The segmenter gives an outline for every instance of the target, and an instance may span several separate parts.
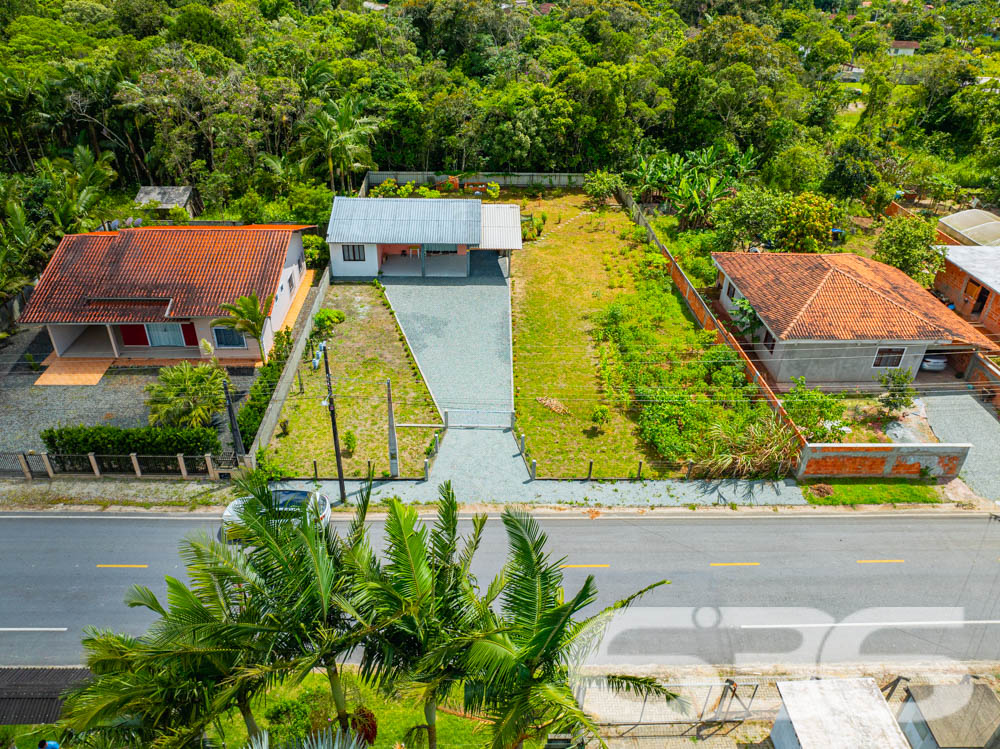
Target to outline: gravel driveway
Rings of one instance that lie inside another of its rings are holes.
[[[973,447],[961,471],[961,476],[975,493],[992,500],[1000,501],[1000,422],[988,408],[971,395],[924,396],[928,419],[935,433],[942,442],[963,443],[972,443]]]
[[[474,410],[511,412],[513,408],[509,288],[493,253],[472,251],[472,275],[467,278],[386,277],[382,279],[389,300],[438,407],[443,410]],[[496,417],[469,414],[472,423],[494,423]]]

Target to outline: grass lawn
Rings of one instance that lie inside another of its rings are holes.
[[[843,442],[848,443],[881,443],[892,442],[885,432],[885,426],[893,420],[884,416],[876,399],[871,397],[844,398],[844,403],[846,407],[845,416],[845,421],[852,431],[844,435]]]
[[[833,479],[802,484],[803,495],[811,505],[819,505],[903,504],[910,503],[940,503],[940,499],[935,489],[933,480],[905,479]],[[817,487],[828,487],[833,490],[827,496],[819,496],[826,491]]]
[[[329,357],[342,451],[347,431],[353,432],[357,439],[355,451],[343,455],[344,470],[347,476],[364,477],[370,459],[377,477],[388,470],[388,422],[385,381],[391,380],[396,423],[440,423],[440,418],[380,290],[369,284],[332,284],[322,307],[344,311],[346,319],[336,327],[328,343]],[[317,460],[319,477],[335,477],[336,468],[328,408],[321,403],[326,399],[326,380],[322,363],[317,371],[312,370],[307,348],[305,359],[299,366],[304,393],[294,384],[282,410],[281,419],[288,421],[288,434],[282,437],[280,424],[268,448],[269,455],[294,477],[313,476],[312,460]],[[397,428],[401,476],[422,476],[426,448],[433,438],[434,430],[421,428]]]
[[[587,210],[583,194],[571,193],[531,200],[521,212],[545,213],[548,219],[542,236],[516,255],[513,262],[513,304],[515,404],[519,431],[526,433],[529,456],[537,460],[539,477],[585,477],[590,459],[594,461],[594,477],[623,477],[635,474],[639,460],[644,461],[643,476],[667,476],[667,471],[654,465],[657,457],[638,436],[636,424],[621,409],[610,408],[610,421],[599,431],[593,428],[591,413],[604,398],[592,336],[592,315],[605,309],[620,291],[632,291],[633,285],[628,263],[629,243],[618,236],[624,231],[632,232],[632,221],[616,206],[607,206],[596,214]],[[555,399],[546,406],[536,399]]]
[[[406,697],[386,698],[354,678],[351,673],[344,673],[344,679],[347,689],[349,710],[358,704],[362,704],[373,712],[377,718],[378,732],[374,749],[391,749],[398,744],[402,744],[406,733],[412,726],[424,723],[422,708]],[[471,747],[483,745],[488,734],[483,733],[484,723],[443,712],[438,713],[439,744],[444,747]],[[259,700],[254,712],[259,724],[265,728],[268,722],[264,717],[268,704],[273,704],[275,699],[287,699],[296,697],[309,687],[328,693],[328,682],[323,674],[310,674],[300,686],[278,685],[268,696],[268,700]],[[222,720],[222,735],[213,730],[208,731],[210,737],[224,740],[228,747],[241,748],[246,740],[245,726],[237,710]]]

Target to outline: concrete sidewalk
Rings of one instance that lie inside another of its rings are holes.
[[[661,480],[623,481],[531,480],[512,433],[507,429],[451,429],[446,432],[438,455],[431,466],[429,481],[375,481],[372,498],[383,501],[395,496],[407,504],[432,503],[438,498],[438,485],[450,479],[460,502],[465,503],[526,504],[567,504],[593,506],[644,507],[731,504],[750,506],[761,505],[802,505],[807,503],[795,481],[703,481]],[[322,481],[318,482],[322,491],[332,498],[339,496],[337,481]],[[355,498],[363,487],[363,481],[346,481],[349,499]],[[313,480],[281,481],[283,487],[313,488]]]

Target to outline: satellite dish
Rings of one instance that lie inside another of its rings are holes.
[[[118,230],[120,225],[120,220],[116,219],[111,222],[111,228],[114,232]]]
[[[127,218],[126,217],[124,224],[126,227],[130,227],[132,225],[133,219],[131,216]]]
[[[142,218],[136,218],[133,223],[133,227],[137,227],[141,226],[142,222]]]

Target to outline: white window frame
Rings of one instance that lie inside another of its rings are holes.
[[[184,339],[183,329],[181,323],[158,323],[154,324],[144,323],[144,327],[146,332],[147,342],[148,347],[155,348],[165,348],[186,347]],[[166,344],[153,344],[153,337],[150,332],[150,325],[169,325],[174,327],[180,336],[180,342],[175,344],[174,343]]]
[[[726,284],[726,288],[725,292],[726,296],[730,301],[735,302],[737,297],[738,291],[736,287],[732,282],[733,281],[727,279]]]
[[[239,331],[221,326],[214,326],[212,329],[212,335],[215,348],[220,349],[246,349],[248,348],[245,334]],[[243,340],[243,345],[228,345],[220,344],[217,333],[218,330],[226,330],[230,332],[239,334]]]
[[[344,262],[365,262],[366,258],[365,244],[360,244],[353,243],[349,244],[342,244],[342,256]],[[349,252],[353,256],[349,257]]]
[[[881,369],[893,369],[898,368],[901,366],[906,354],[906,347],[892,346],[878,347],[873,361],[872,368]],[[882,351],[899,351],[899,361],[893,365],[878,364],[879,361],[882,356]]]

